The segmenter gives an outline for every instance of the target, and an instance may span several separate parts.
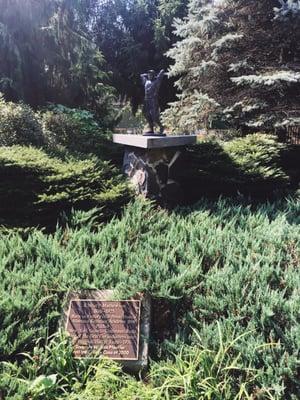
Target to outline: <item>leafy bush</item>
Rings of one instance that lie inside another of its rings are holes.
[[[225,144],[224,149],[244,175],[254,181],[271,181],[279,184],[287,181],[287,177],[282,169],[281,160],[281,151],[287,147],[283,144],[278,142],[276,136],[260,133],[250,134],[243,138],[239,138]]]
[[[26,352],[33,356],[38,338],[41,347],[46,337],[57,330],[61,310],[68,290],[117,288],[123,298],[139,291],[147,291],[155,298],[169,299],[177,316],[172,325],[167,327],[169,342],[163,344],[155,357],[161,357],[161,368],[152,379],[153,387],[164,387],[167,391],[166,380],[173,388],[177,388],[170,398],[197,399],[195,388],[209,376],[220,377],[220,391],[226,375],[202,372],[206,365],[215,372],[213,365],[223,367],[235,365],[239,370],[233,373],[234,379],[228,382],[229,394],[217,397],[213,391],[210,399],[233,399],[243,386],[253,398],[268,399],[297,399],[299,391],[299,331],[300,327],[299,308],[300,273],[298,268],[300,261],[300,203],[297,199],[253,206],[222,200],[211,202],[203,199],[195,208],[182,208],[170,212],[155,210],[149,203],[138,201],[128,206],[122,218],[112,220],[108,224],[95,227],[95,212],[74,214],[65,228],[59,228],[52,236],[38,231],[30,232],[24,237],[14,232],[3,235],[0,240],[0,293],[3,293],[0,303],[0,356],[2,360],[14,362],[17,368],[23,368],[26,361],[17,353]],[[38,375],[55,375],[56,362],[45,361]],[[222,346],[226,348],[230,344],[224,363],[213,361]],[[0,379],[0,388],[4,394],[8,391],[7,379]],[[186,382],[187,389],[182,389],[187,375],[186,371],[191,371],[194,380]],[[123,381],[122,388],[130,400],[128,385],[137,385]],[[175,334],[185,342],[182,352],[178,343],[174,342]],[[143,398],[139,383],[132,391]],[[194,367],[195,358],[204,357],[208,365],[201,361]],[[203,349],[210,349],[201,353],[199,348],[199,339]],[[175,372],[166,372],[171,364]],[[199,332],[192,336],[192,327]],[[154,319],[159,318],[154,309]],[[162,398],[168,398],[165,390]],[[34,380],[34,372],[29,380]]]
[[[275,136],[257,133],[253,134],[227,142],[221,142],[214,140],[204,140],[197,145],[190,148],[185,156],[184,165],[180,179],[187,197],[193,200],[198,199],[201,195],[220,194],[232,195],[239,192],[247,195],[260,196],[269,196],[275,191],[289,188],[289,178],[285,172],[282,161],[282,154],[286,152],[287,146],[279,142]]]
[[[92,113],[86,110],[72,109],[61,105],[57,105],[41,114],[44,134],[48,144],[52,147],[59,145],[66,147],[71,151],[75,151],[85,153],[93,153],[97,152],[100,156],[107,158],[108,154],[105,154],[105,147],[109,145],[108,134],[96,121]]]
[[[37,147],[42,147],[48,151],[62,152],[67,151],[73,153],[93,154],[102,159],[109,160],[117,164],[121,163],[123,153],[120,148],[112,143],[110,132],[103,128],[91,112],[85,110],[73,109],[60,105],[52,106],[48,110],[36,113],[27,105],[20,103],[6,102],[0,95],[0,146],[25,145],[31,145]]]
[[[4,101],[0,94],[0,146],[8,146],[17,144],[24,145],[31,145],[40,146],[44,143],[42,131],[42,128],[32,109],[27,105],[20,103],[18,104]]]
[[[100,207],[105,218],[117,212],[129,199],[130,193],[125,181],[119,174],[116,168],[111,166],[108,161],[102,161],[94,157],[78,159],[73,157],[63,160],[47,155],[44,151],[29,147],[13,146],[11,147],[2,147],[0,153],[0,175],[1,179],[0,200],[0,218],[5,222],[13,223],[18,220],[23,224],[30,225],[39,223],[43,225],[51,224],[55,226],[59,213],[63,211],[69,212],[72,207],[77,208],[88,209],[94,207]]]

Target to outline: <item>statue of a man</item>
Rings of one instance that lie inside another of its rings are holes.
[[[145,135],[149,135],[154,134],[154,129],[155,125],[159,126],[160,131],[159,135],[166,136],[163,134],[164,128],[162,124],[161,125],[160,116],[158,98],[159,89],[165,74],[164,70],[161,70],[157,76],[154,71],[150,69],[147,73],[141,74],[141,78],[145,89],[144,114],[146,118],[149,125],[149,132],[145,133]]]

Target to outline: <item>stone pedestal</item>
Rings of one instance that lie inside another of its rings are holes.
[[[125,151],[123,165],[123,172],[127,175],[134,186],[137,193],[142,195],[147,198],[165,201],[176,201],[180,196],[180,187],[176,179],[179,168],[185,167],[181,165],[181,155],[187,145],[191,145],[196,143],[196,136],[171,136],[161,137],[134,135],[129,135],[115,134],[113,138],[114,142],[125,145]]]

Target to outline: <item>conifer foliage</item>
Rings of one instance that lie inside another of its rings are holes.
[[[92,110],[99,119],[107,118],[111,110],[111,103],[113,99],[113,91],[107,82],[107,74],[103,72],[103,56],[92,40],[89,30],[90,26],[89,12],[92,2],[88,0],[75,1],[71,0],[0,0],[0,91],[4,93],[6,100],[22,100],[28,104],[37,107],[48,102],[59,103],[73,107],[83,107]]]
[[[131,196],[126,181],[119,175],[119,171],[108,162],[91,156],[86,156],[79,158],[69,156],[64,160],[46,154],[43,150],[24,146],[12,146],[10,147],[0,147],[0,175],[1,179],[0,200],[0,224],[13,226],[17,224],[24,226],[40,225],[52,228],[56,225],[57,219],[60,213],[67,213],[73,208],[88,209],[95,206],[102,209],[102,217],[107,218],[118,212]]]
[[[0,236],[0,291],[3,295],[0,302],[0,362],[0,387],[5,399],[63,400],[73,398],[68,396],[76,377],[84,380],[83,372],[62,343],[50,343],[51,351],[43,346],[47,336],[57,331],[62,307],[65,303],[68,291],[83,289],[114,288],[126,298],[139,291],[148,292],[155,298],[169,299],[174,305],[174,326],[165,325],[167,331],[174,331],[189,346],[180,354],[180,343],[171,338],[163,353],[157,342],[155,347],[163,363],[153,377],[153,382],[163,390],[159,400],[208,400],[259,399],[263,400],[298,399],[299,387],[300,272],[299,268],[300,252],[300,206],[297,199],[256,206],[229,201],[210,202],[203,200],[193,208],[178,209],[173,212],[158,210],[143,201],[138,201],[128,206],[123,216],[97,227],[93,220],[96,212],[74,213],[66,228],[58,228],[54,234],[48,235],[38,230],[22,236],[13,232]],[[135,393],[122,396],[114,395],[111,379],[103,380],[104,368],[96,382],[90,381],[80,397],[75,396],[83,386],[73,385],[74,399],[91,399],[156,399]],[[56,397],[49,387],[49,394],[30,396],[25,382],[26,397],[21,395],[24,379],[29,380],[29,387],[36,378],[57,375]],[[153,321],[166,318],[153,307]],[[243,386],[248,388],[249,395],[236,395]],[[106,397],[102,397],[101,384],[107,383]],[[199,338],[191,336],[192,327],[199,332]],[[88,396],[94,382],[94,396]],[[119,390],[127,383],[123,377]],[[203,347],[211,351],[200,352]],[[146,391],[149,384],[141,386]],[[232,338],[239,338],[231,344]]]
[[[213,120],[221,120],[225,123],[250,131],[259,130],[273,131],[277,129],[300,125],[300,26],[299,22],[300,10],[299,2],[279,0],[262,0],[258,2],[247,0],[216,2],[208,0],[190,0],[189,13],[186,19],[176,21],[176,34],[181,38],[168,53],[175,62],[170,71],[170,76],[178,76],[177,86],[182,92],[177,100],[165,114],[165,119],[168,124],[186,130],[195,130],[202,126],[211,124]]]

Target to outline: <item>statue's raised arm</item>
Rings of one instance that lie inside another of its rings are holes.
[[[160,83],[161,83],[165,75],[166,75],[164,70],[162,69],[158,74],[156,78]]]

